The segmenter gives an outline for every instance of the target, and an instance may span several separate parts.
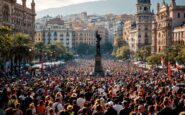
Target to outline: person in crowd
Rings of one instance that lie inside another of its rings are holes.
[[[94,66],[94,61],[91,59],[79,59],[76,61],[74,60],[66,62],[66,64],[62,66],[53,68],[46,70],[44,74],[42,73],[37,76],[28,77],[26,76],[19,76],[14,78],[6,76],[7,77],[0,77],[0,87],[1,91],[0,98],[0,115],[21,115],[22,113],[25,115],[105,115],[174,115],[183,115],[185,108],[185,90],[183,86],[176,85],[181,82],[185,81],[185,77],[183,75],[179,77],[174,76],[170,77],[170,78],[164,75],[164,71],[160,70],[153,74],[154,70],[148,70],[143,71],[143,69],[136,66],[131,61],[128,68],[128,63],[124,62],[119,62],[115,60],[103,60],[102,64],[105,70],[109,70],[111,77],[102,76],[98,76],[94,77],[89,74],[93,70]]]

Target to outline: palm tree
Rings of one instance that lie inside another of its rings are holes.
[[[39,61],[41,61],[43,56],[43,52],[44,52],[48,53],[47,49],[46,51],[47,45],[44,44],[44,42],[40,42],[35,44],[35,49],[36,57],[38,58],[39,56]]]
[[[30,58],[31,55],[30,50],[33,46],[33,43],[31,37],[29,35],[21,33],[17,33],[14,37],[13,41],[14,45],[12,48],[12,54],[14,58],[14,60],[16,64],[16,66],[17,64],[19,68],[19,72],[20,74],[20,69],[22,61],[25,64]]]

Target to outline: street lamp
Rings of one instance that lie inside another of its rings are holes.
[[[69,32],[69,28],[67,28],[66,37],[66,48],[68,48],[69,44],[69,36],[70,38]]]
[[[48,38],[48,44],[50,44],[51,40],[51,36],[50,29],[49,27]]]

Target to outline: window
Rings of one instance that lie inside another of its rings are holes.
[[[148,36],[147,32],[146,34],[145,32],[145,38],[149,37]]]
[[[63,34],[60,34],[60,37],[63,37]]]
[[[3,21],[8,22],[9,22],[10,15],[10,11],[9,6],[5,5],[3,8],[2,15],[3,13]]]
[[[54,36],[57,37],[57,32],[54,32]]]
[[[145,38],[145,44],[148,44],[149,43],[147,38],[146,40]]]
[[[144,7],[144,11],[147,11],[147,7]]]
[[[180,18],[180,14],[179,12],[177,17]]]

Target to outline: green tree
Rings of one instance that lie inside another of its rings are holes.
[[[67,60],[65,61],[73,59],[74,57],[73,53],[69,52],[67,52],[63,55],[63,59]]]
[[[182,48],[179,52],[179,53],[175,58],[175,60],[183,64],[185,64],[185,48]]]
[[[60,59],[62,56],[63,55],[67,52],[67,50],[61,43],[57,43],[55,44],[48,45],[48,47],[47,47],[50,54],[49,56],[53,56],[49,58]]]
[[[35,55],[34,55],[36,59],[39,59],[40,63],[42,59],[46,52],[47,55],[49,51],[47,49],[47,45],[43,42],[39,42],[35,44],[34,47],[34,51]]]
[[[159,65],[161,62],[161,55],[159,54],[153,54],[149,56],[148,55],[147,59],[146,59],[149,64],[154,65]]]
[[[21,33],[17,33],[17,35],[16,33],[13,39],[12,55],[14,58],[14,62],[15,60],[16,65],[18,65],[19,69],[19,74],[20,72],[21,63],[25,64],[28,60],[29,58],[30,60],[31,53],[29,49],[31,49],[33,47],[33,43],[31,37],[29,35]]]
[[[151,55],[151,46],[147,45],[148,46],[144,46],[137,51],[135,55],[135,58],[140,59],[138,60],[146,61],[146,58]]]
[[[117,49],[122,47],[123,46],[128,46],[128,44],[122,39],[124,38],[119,37],[121,38],[116,38],[114,44],[114,48]]]
[[[125,46],[122,47],[117,49],[113,54],[113,56],[119,59],[124,58],[129,58],[130,52],[130,51],[129,47]]]
[[[0,64],[2,64],[10,58],[10,53],[12,45],[13,45],[12,40],[12,34],[10,33],[12,33],[11,29],[5,26],[0,26]]]

